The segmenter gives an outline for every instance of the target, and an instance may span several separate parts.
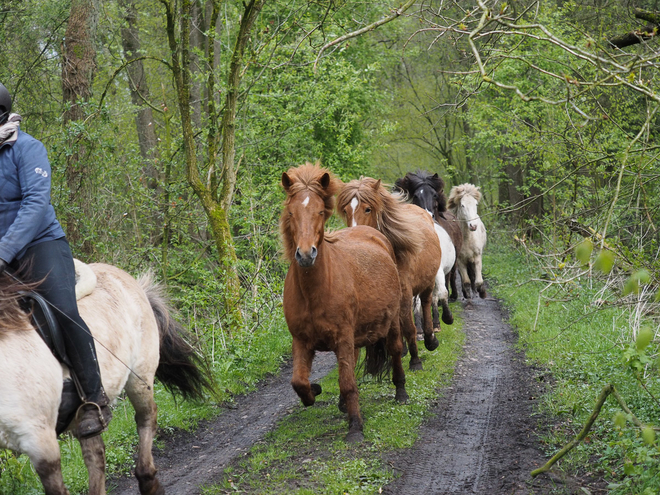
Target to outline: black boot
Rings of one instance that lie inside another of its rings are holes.
[[[80,438],[89,438],[97,435],[106,430],[112,417],[112,413],[109,406],[109,400],[102,387],[100,391],[97,395],[96,400],[87,400],[80,406],[76,414],[78,420],[77,435]]]

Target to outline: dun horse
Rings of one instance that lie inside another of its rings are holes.
[[[160,495],[165,493],[157,478],[151,450],[157,427],[157,407],[153,399],[154,375],[170,390],[180,391],[184,398],[202,398],[204,388],[210,387],[210,383],[197,365],[194,351],[184,340],[182,327],[173,319],[157,285],[147,276],[137,281],[125,272],[113,266],[101,264],[79,265],[86,268],[83,277],[90,292],[78,301],[80,313],[97,341],[98,358],[104,387],[110,399],[115,400],[123,389],[134,407],[139,438],[136,473],[141,494]],[[25,289],[22,284],[14,283],[5,275],[0,280],[0,298],[2,311],[0,321],[0,446],[24,453],[29,457],[43,485],[46,495],[69,495],[63,481],[56,425],[64,380],[68,375],[68,370],[58,362],[31,324],[28,315],[20,308],[18,291]],[[101,435],[79,440],[89,476],[89,495],[105,495],[105,448]]]
[[[332,351],[337,355],[340,395],[339,409],[348,413],[349,431],[346,440],[352,442],[363,441],[363,421],[360,414],[355,369],[359,348],[366,347],[366,372],[379,375],[388,363],[387,351],[391,359],[392,377],[396,389],[395,400],[405,402],[408,397],[405,387],[405,376],[401,360],[402,346],[399,322],[400,289],[394,254],[388,240],[374,229],[363,227],[341,230],[331,234],[324,232],[325,222],[333,213],[334,197],[340,181],[318,165],[307,164],[296,168],[292,168],[282,175],[282,184],[287,194],[280,222],[285,255],[291,264],[285,280],[284,295],[284,313],[293,341],[293,369],[292,386],[305,406],[313,405],[321,387],[308,381],[315,351]]]
[[[462,281],[463,294],[465,298],[471,298],[471,291],[477,291],[481,298],[486,298],[486,293],[482,276],[482,255],[487,239],[486,229],[478,214],[478,203],[481,198],[481,193],[478,187],[467,183],[452,188],[449,195],[448,206],[457,217],[463,236],[463,244],[458,256],[458,266]]]
[[[369,177],[358,180],[353,180],[343,187],[337,198],[337,209],[349,226],[367,225],[382,232],[392,244],[396,257],[401,289],[401,318],[402,332],[407,341],[411,356],[410,368],[414,370],[422,369],[422,364],[418,354],[416,339],[416,331],[412,314],[413,296],[420,296],[423,318],[424,341],[427,350],[434,350],[439,344],[434,334],[431,315],[432,295],[442,253],[431,217],[417,206],[406,204],[390,193],[381,185],[381,181]]]

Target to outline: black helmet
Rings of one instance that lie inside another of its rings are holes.
[[[2,83],[0,83],[0,125],[4,124],[7,120],[10,114],[12,106],[12,101],[10,93]]]

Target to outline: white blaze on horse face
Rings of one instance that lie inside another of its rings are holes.
[[[308,196],[303,200],[302,204],[305,208],[309,203],[309,199],[310,200],[309,196]]]
[[[470,196],[466,196],[461,199],[460,207],[458,213],[459,218],[466,222],[469,230],[472,231],[476,231],[477,227],[477,222],[475,221],[479,219],[477,204],[478,205],[476,198]]]
[[[356,196],[351,201],[350,205],[352,208],[352,227],[357,226],[357,223],[355,219],[355,213],[357,209],[359,202]]]

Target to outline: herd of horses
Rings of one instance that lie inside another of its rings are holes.
[[[485,298],[480,256],[486,241],[486,230],[478,215],[479,189],[469,183],[453,187],[447,200],[443,181],[437,175],[419,171],[397,180],[392,193],[378,180],[367,178],[344,183],[319,164],[308,163],[283,173],[281,182],[286,194],[280,221],[284,254],[290,263],[283,294],[284,315],[292,338],[293,370],[291,384],[305,406],[313,405],[322,388],[308,381],[315,351],[333,351],[337,357],[340,390],[339,409],[348,415],[348,442],[364,440],[355,373],[361,347],[365,347],[364,371],[380,377],[389,369],[396,389],[395,400],[404,404],[408,399],[402,360],[406,347],[410,354],[410,370],[423,369],[417,346],[417,318],[427,350],[435,350],[439,344],[434,331],[439,329],[438,302],[442,307],[442,321],[448,325],[454,321],[447,301],[457,299],[456,270],[461,276],[464,297],[470,298],[473,291]],[[186,340],[186,331],[175,321],[159,287],[148,275],[137,280],[118,268],[103,264],[77,264],[80,313],[94,335],[104,388],[113,402],[124,389],[134,408],[139,441],[135,473],[141,495],[161,495],[166,492],[158,480],[151,450],[157,426],[153,387],[155,377],[170,391],[180,393],[184,398],[201,399],[214,388],[203,362]],[[0,447],[27,454],[48,495],[68,495],[61,472],[61,458],[57,437],[58,410],[69,374],[37,333],[20,303],[27,286],[5,275],[0,282]],[[105,447],[101,436],[79,440],[89,476],[89,495],[105,495]],[[325,223],[336,210],[349,228],[326,233]],[[75,418],[70,429],[75,432]]]
[[[305,406],[313,405],[322,388],[308,381],[315,351],[333,351],[337,357],[340,389],[339,409],[348,415],[348,442],[358,442],[364,439],[355,372],[361,347],[365,347],[364,370],[379,377],[387,367],[391,367],[396,401],[403,403],[408,399],[402,362],[405,340],[410,356],[409,369],[421,370],[413,307],[418,305],[425,349],[433,352],[439,345],[435,332],[440,322],[433,322],[433,306],[440,302],[443,309],[443,323],[452,324],[447,285],[452,288],[451,298],[457,299],[455,271],[460,273],[464,297],[469,299],[474,291],[486,298],[481,269],[481,257],[486,241],[486,230],[476,210],[482,195],[477,187],[469,183],[453,187],[447,200],[444,193],[444,183],[438,175],[422,171],[410,173],[395,182],[395,192],[391,192],[378,180],[368,177],[343,183],[320,164],[308,163],[283,173],[282,183],[286,196],[280,220],[280,228],[285,255],[290,264],[285,283],[283,305],[285,318],[293,340],[293,367],[292,386]],[[325,232],[325,223],[334,210],[342,217],[348,228],[332,232]]]

